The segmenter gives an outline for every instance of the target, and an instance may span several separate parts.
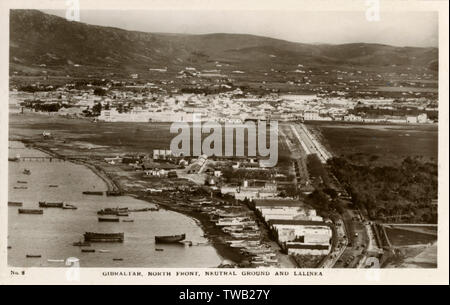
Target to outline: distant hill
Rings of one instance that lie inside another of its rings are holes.
[[[219,34],[197,35],[149,33],[122,30],[117,28],[96,26],[75,22],[34,10],[12,10],[10,14],[10,66],[27,67],[33,68],[43,64],[50,70],[56,71],[79,65],[93,69],[108,69],[128,71],[137,71],[152,68],[167,67],[172,70],[188,66],[203,68],[215,67],[216,62],[224,63],[229,69],[252,69],[280,67],[294,70],[299,63],[308,66],[337,66],[346,65],[370,67],[385,67],[394,65],[404,67],[424,68],[433,70],[437,69],[438,52],[437,48],[424,48],[398,47],[376,44],[317,45],[296,43],[261,36],[233,34]]]

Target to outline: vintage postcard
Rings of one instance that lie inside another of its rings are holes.
[[[0,283],[5,284],[284,284],[448,284],[448,1],[299,1],[124,1],[50,0],[46,1],[2,1],[1,8],[1,159]]]

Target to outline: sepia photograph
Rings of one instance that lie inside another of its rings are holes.
[[[437,9],[385,9],[384,1],[358,1],[354,10],[336,6],[323,9],[275,9],[252,7],[222,9],[189,7],[144,9],[119,0],[123,8],[98,6],[75,0],[44,7],[30,5],[6,10],[8,62],[4,104],[8,162],[4,161],[5,185],[2,213],[5,217],[5,269],[12,270],[66,269],[75,266],[80,269],[107,270],[106,275],[122,275],[123,270],[192,268],[208,275],[209,270],[223,270],[222,275],[235,275],[238,270],[247,270],[252,276],[285,269],[292,275],[313,275],[332,270],[438,270],[440,263],[438,249],[446,251],[448,268],[448,245],[440,237],[448,237],[448,209],[447,201],[441,201],[441,175],[448,177],[448,143],[442,143],[440,122],[449,120],[441,114],[443,103],[448,110],[448,80],[442,79],[442,60],[445,56],[448,77],[448,32],[442,38],[442,24],[448,24]],[[447,150],[443,156],[439,146],[445,144]]]

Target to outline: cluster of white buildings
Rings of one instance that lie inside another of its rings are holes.
[[[432,123],[433,121],[429,119],[426,113],[422,113],[416,116],[388,116],[368,117],[364,117],[352,114],[347,115],[344,117],[344,121],[354,122],[371,123],[384,123],[407,124],[421,124]]]
[[[332,230],[330,224],[324,221],[322,217],[317,215],[315,210],[305,207],[303,203],[298,201],[282,199],[264,199],[262,200],[254,200],[252,203],[257,213],[268,225],[281,247],[290,255],[327,255],[331,250]]]
[[[82,116],[84,110],[92,110],[95,105],[102,104],[102,110],[97,120],[109,122],[192,122],[196,120],[220,122],[242,123],[248,120],[266,120],[289,121],[303,120],[308,121],[342,121],[374,123],[378,122],[405,123],[429,123],[430,121],[426,116],[426,111],[437,111],[437,101],[429,101],[426,97],[404,98],[399,105],[393,98],[350,98],[343,96],[330,97],[316,94],[304,95],[281,95],[274,93],[258,96],[246,93],[239,89],[212,95],[208,95],[188,93],[168,92],[159,85],[149,83],[142,85],[127,85],[121,83],[121,88],[115,88],[112,83],[100,88],[107,93],[103,96],[96,96],[94,86],[85,90],[73,90],[74,84],[70,84],[52,91],[34,93],[34,98],[54,103],[60,103],[65,106],[60,111],[60,115]],[[373,107],[377,109],[395,110],[398,105],[418,110],[419,115],[398,117],[361,115],[351,114],[356,107],[362,106]],[[192,73],[196,72],[188,67],[184,70]],[[136,88],[145,90],[135,90]]]
[[[196,120],[206,121],[240,123],[250,120],[266,120],[289,121],[301,120],[308,121],[342,121],[375,123],[380,122],[403,123],[429,123],[425,110],[416,116],[380,116],[376,117],[355,115],[350,113],[358,104],[366,104],[364,100],[341,97],[332,98],[328,97],[319,97],[315,95],[286,95],[282,96],[270,95],[263,97],[246,96],[242,97],[243,93],[238,89],[230,92],[207,96],[194,94],[182,94],[145,102],[144,105],[135,106],[129,111],[120,111],[113,107],[102,111],[98,119],[102,121],[115,122],[192,122]],[[391,107],[393,100],[381,99],[369,105],[379,107]]]
[[[265,183],[264,186],[250,186],[246,179],[241,186],[221,186],[221,192],[223,195],[227,194],[232,196],[238,200],[246,200],[252,201],[256,199],[260,199],[275,198],[278,196],[278,192],[276,183],[268,182]]]

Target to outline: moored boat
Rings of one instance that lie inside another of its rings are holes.
[[[118,191],[107,191],[106,194],[108,196],[121,196],[122,194],[122,192]]]
[[[105,215],[124,216],[128,216],[129,210],[127,207],[125,208],[109,208],[103,209],[97,212],[98,215]]]
[[[186,238],[186,234],[180,234],[180,235],[162,236],[155,236],[155,242],[158,243],[177,243],[182,241]]]
[[[27,169],[24,169],[23,174],[27,175],[31,175],[31,171]]]
[[[39,202],[39,207],[44,208],[63,208],[64,204],[64,202]]]
[[[79,209],[75,206],[70,204],[64,204],[62,208],[68,210],[74,210]]]
[[[40,258],[43,256],[36,254],[28,254],[27,253],[26,258]]]
[[[43,215],[44,213],[44,211],[39,209],[19,209],[18,212],[20,214],[28,214]]]
[[[90,195],[103,196],[104,193],[101,191],[83,191],[82,194],[86,195]]]
[[[8,206],[16,206],[20,207],[24,205],[23,204],[22,202],[13,202],[9,201],[8,204]]]
[[[101,222],[118,222],[121,220],[117,217],[98,217],[98,221]]]
[[[124,242],[124,233],[102,233],[86,232],[84,235],[84,240],[87,242]]]
[[[134,209],[130,209],[129,212],[140,212],[155,211],[159,211],[159,207],[152,207],[154,208],[150,208]]]
[[[95,249],[81,249],[81,252],[86,253],[95,253]]]
[[[90,247],[91,245],[91,243],[83,241],[78,241],[80,242],[76,242],[72,244],[73,246],[82,247]]]

